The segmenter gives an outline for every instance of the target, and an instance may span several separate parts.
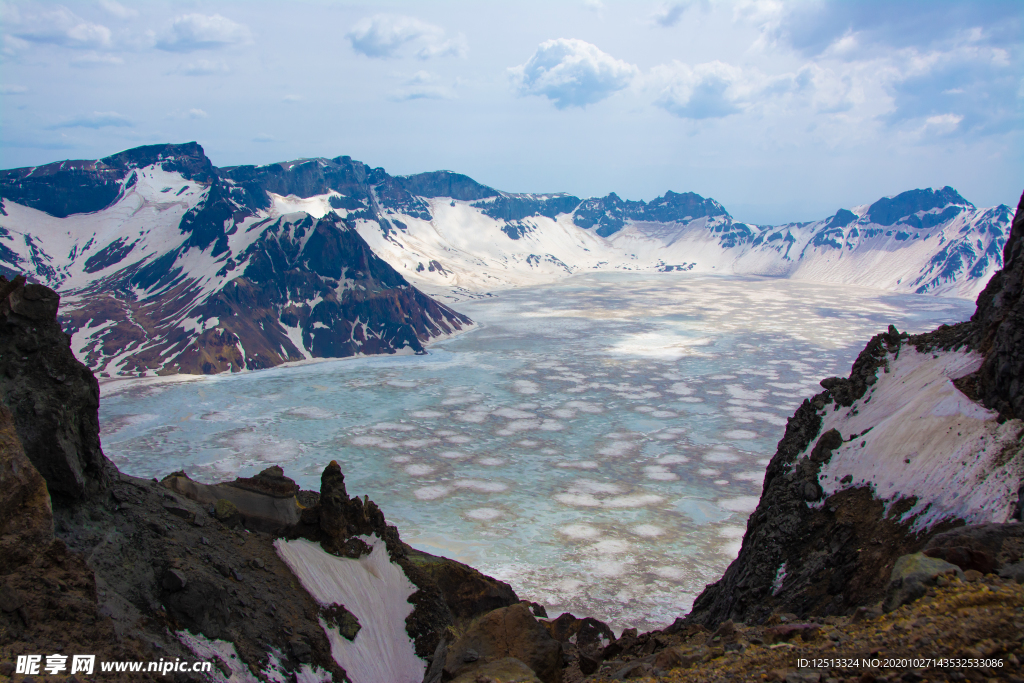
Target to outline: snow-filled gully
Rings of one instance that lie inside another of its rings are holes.
[[[372,548],[371,553],[358,559],[343,558],[328,554],[318,544],[302,539],[288,540],[278,539],[275,544],[278,554],[300,581],[305,590],[322,606],[341,604],[355,616],[362,627],[353,641],[347,640],[321,618],[321,623],[331,645],[333,659],[344,669],[353,683],[419,683],[423,678],[427,664],[415,655],[413,642],[407,634],[405,620],[414,608],[407,600],[417,589],[408,579],[401,568],[390,561],[385,544],[378,536],[359,536]]]

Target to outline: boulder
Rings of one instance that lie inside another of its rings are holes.
[[[494,661],[484,663],[466,670],[451,682],[454,683],[478,683],[483,680],[489,683],[541,683],[529,666],[519,660],[511,657],[507,657]]]
[[[914,601],[925,595],[929,587],[935,584],[936,579],[943,576],[955,576],[961,579],[965,578],[964,572],[955,565],[940,559],[930,557],[921,552],[898,557],[891,573],[889,586],[883,609],[888,613],[903,605]]]
[[[956,565],[965,571],[972,570],[985,574],[997,572],[1001,566],[1017,562],[1024,558],[1024,524],[1015,522],[1004,524],[993,523],[967,526],[939,534],[930,539],[923,550],[925,555],[941,559]]]
[[[214,506],[214,517],[230,525],[240,521],[246,528],[274,533],[279,533],[299,522],[301,510],[296,497],[298,488],[293,481],[283,476],[278,467],[272,467],[252,478],[236,480],[227,484],[207,485],[191,480],[185,472],[176,472],[164,478],[160,484],[172,491],[205,506]]]
[[[1006,565],[1000,569],[999,574],[1001,578],[1014,580],[1018,583],[1024,583],[1024,560],[1013,564]]]
[[[591,617],[579,618],[567,612],[546,623],[547,630],[557,642],[575,644],[580,651],[593,654],[599,654],[610,644],[615,640],[614,633],[607,624]]]
[[[486,613],[472,622],[464,634],[448,648],[444,670],[452,678],[461,676],[470,669],[475,670],[482,665],[513,657],[528,666],[542,683],[561,683],[561,647],[531,613],[527,605],[518,603]]]

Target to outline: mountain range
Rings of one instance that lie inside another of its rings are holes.
[[[62,293],[62,321],[77,356],[101,376],[220,372],[265,368],[289,361],[379,353],[422,353],[426,343],[469,329],[474,323],[445,304],[511,287],[552,282],[576,273],[603,271],[682,271],[798,278],[899,291],[974,298],[1000,266],[1013,212],[1007,205],[980,210],[951,188],[913,190],[810,222],[761,227],[735,220],[718,201],[691,193],[668,192],[650,202],[623,200],[615,194],[586,200],[567,194],[520,194],[499,191],[447,170],[397,177],[343,155],[258,166],[214,167],[198,143],[141,146],[106,158],[0,171],[0,274],[23,275]]]

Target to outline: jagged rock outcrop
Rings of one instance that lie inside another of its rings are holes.
[[[717,583],[708,586],[695,602],[686,622],[714,626],[727,620],[760,623],[776,612],[790,612],[801,616],[845,614],[883,599],[896,558],[924,550],[932,539],[975,518],[1003,522],[1019,519],[1018,489],[1024,486],[1022,426],[1017,417],[1023,401],[1020,383],[1024,312],[1020,296],[1024,259],[1020,246],[1024,229],[1024,211],[1019,210],[1003,255],[1006,265],[979,298],[977,314],[968,322],[912,337],[893,329],[872,339],[855,362],[850,377],[822,380],[825,391],[802,404],[791,419],[766,472],[761,501],[749,520],[740,554]],[[902,426],[857,420],[860,412],[879,411],[895,414],[918,401],[923,408],[908,410]],[[876,474],[860,481],[835,469],[833,459],[842,450],[844,463],[872,463]],[[941,542],[931,554],[967,562],[971,552],[943,551]],[[945,491],[946,484],[991,492],[974,501],[975,491]],[[949,421],[941,436],[914,433],[937,428],[938,420]],[[1000,412],[999,419],[970,401],[971,397]],[[996,560],[991,551],[993,571],[1011,558]],[[904,378],[890,388],[889,372]],[[929,367],[929,379],[911,379]],[[857,424],[868,427],[864,432],[848,433]],[[892,441],[906,438],[906,447]]]
[[[107,485],[110,467],[100,451],[98,414],[99,388],[95,377],[76,359],[68,346],[68,339],[56,320],[59,298],[55,292],[41,285],[26,284],[23,276],[10,281],[0,277],[0,390],[4,404],[11,412],[22,444],[28,457],[46,480],[49,491],[55,496],[75,500],[96,494]]]

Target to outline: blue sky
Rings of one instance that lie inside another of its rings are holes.
[[[73,0],[67,3],[0,1],[0,167],[11,168],[70,158],[94,158],[143,144],[197,140],[217,166],[346,154],[397,174],[449,168],[503,190],[650,199],[667,191],[692,191],[717,199],[738,219],[759,223],[810,220],[909,189],[951,185],[979,206],[1016,202],[1024,185],[1024,2],[699,0],[679,2],[550,1],[278,2]]]

